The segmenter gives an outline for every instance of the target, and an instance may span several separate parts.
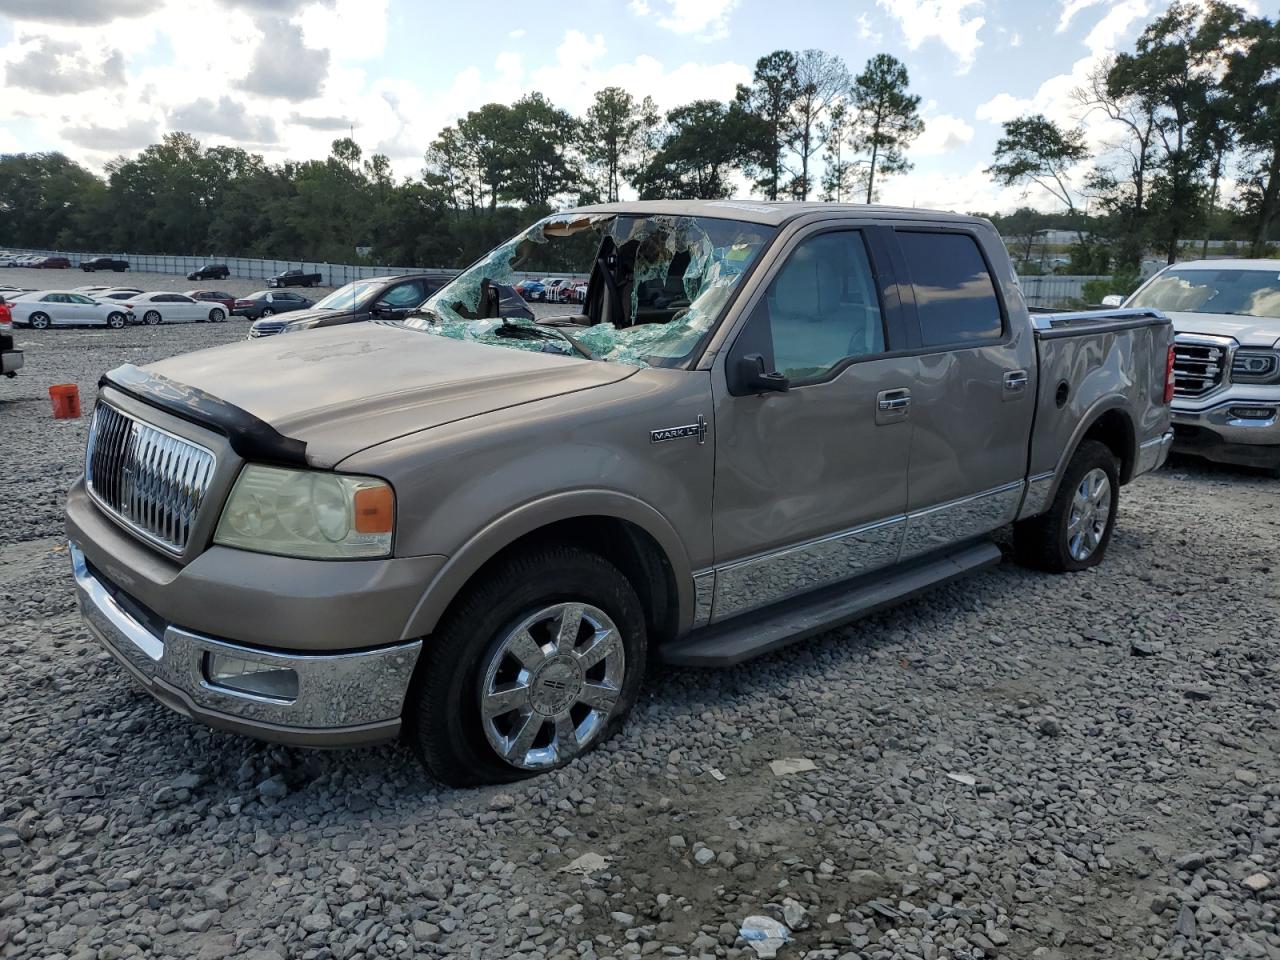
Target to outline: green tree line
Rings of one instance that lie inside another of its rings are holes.
[[[327,159],[275,164],[238,147],[205,146],[188,133],[175,132],[131,157],[117,157],[100,177],[59,153],[0,155],[0,246],[351,262],[357,246],[370,246],[372,262],[414,265],[462,266],[533,218],[563,205],[616,200],[625,193],[647,198],[726,198],[735,191],[737,175],[765,198],[872,200],[883,179],[910,169],[905,150],[923,128],[905,67],[889,55],[877,55],[854,77],[840,58],[819,50],[777,51],[759,59],[750,83],[740,85],[730,101],[698,100],[661,113],[653,102],[615,86],[600,90],[582,116],[576,117],[534,92],[510,104],[488,103],[441,131],[426,153],[420,175],[396,179],[384,155],[367,156],[352,138],[337,139]]]
[[[1280,24],[1218,0],[1205,4],[1179,0],[1144,27],[1131,52],[1120,53],[1100,65],[1074,96],[1080,122],[1095,114],[1108,118],[1119,137],[1098,157],[1086,146],[1084,130],[1055,122],[1038,113],[1006,121],[988,172],[998,184],[1037,186],[1055,198],[1065,210],[1065,228],[1078,232],[1071,268],[1082,273],[1114,272],[1134,279],[1148,250],[1170,263],[1186,253],[1189,240],[1217,237],[1242,241],[1242,253],[1265,256],[1280,225]],[[1233,176],[1238,189],[1231,204],[1223,204],[1223,180]],[[1027,217],[1020,216],[1018,229],[1026,236]]]
[[[888,54],[874,55],[856,75],[838,56],[815,49],[768,53],[729,100],[698,100],[666,110],[617,86],[600,90],[582,116],[574,116],[538,93],[473,110],[437,134],[416,176],[396,178],[385,155],[366,155],[352,138],[335,139],[327,159],[273,164],[242,148],[203,145],[187,133],[174,133],[131,157],[117,157],[100,177],[58,153],[0,155],[0,246],[351,262],[357,246],[372,248],[372,263],[462,266],[539,215],[562,206],[637,197],[723,199],[742,187],[762,198],[874,202],[886,179],[910,171],[909,149],[924,128],[906,66]],[[1078,237],[1071,268],[1086,273],[1135,273],[1148,250],[1172,260],[1192,237],[1230,235],[1260,254],[1280,227],[1280,34],[1275,21],[1217,0],[1206,4],[1179,0],[1148,24],[1131,49],[1104,63],[1075,94],[1078,123],[1104,115],[1120,136],[1095,157],[1082,129],[1032,114],[1006,122],[987,173],[1000,185],[1042,188],[1062,206],[1056,217]],[[1025,232],[1028,216],[1014,213],[1009,225]],[[1223,184],[1237,186],[1225,203]]]

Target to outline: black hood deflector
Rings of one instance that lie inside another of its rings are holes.
[[[140,369],[132,364],[124,364],[101,376],[99,387],[110,386],[142,402],[195,424],[212,429],[226,436],[233,450],[245,460],[302,466],[307,466],[305,442],[282,435],[269,424],[241,408],[226,402],[204,391]]]

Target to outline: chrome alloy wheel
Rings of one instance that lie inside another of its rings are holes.
[[[489,654],[479,693],[481,719],[488,742],[504,761],[517,769],[532,770],[560,765],[584,750],[605,726],[620,696],[626,667],[623,640],[611,617],[592,605],[562,601],[532,613],[503,636]]]
[[[1111,483],[1105,471],[1095,467],[1083,477],[1072,499],[1067,528],[1068,551],[1077,562],[1087,560],[1098,547],[1106,531],[1111,509]]]

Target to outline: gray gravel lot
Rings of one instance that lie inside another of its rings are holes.
[[[80,468],[86,421],[52,422],[46,386],[76,381],[88,410],[101,371],[244,336],[244,324],[17,333],[28,363],[17,380],[0,380],[0,628],[8,650],[0,663],[0,957],[346,958],[351,957],[755,957],[736,932],[747,915],[784,918],[794,933],[781,958],[1280,957],[1280,737],[1276,693],[1280,672],[1280,482],[1183,461],[1124,490],[1118,533],[1103,567],[1067,578],[1038,575],[1008,564],[861,623],[732,670],[656,672],[624,733],[567,770],[510,787],[465,792],[438,788],[402,747],[314,754],[268,746],[191,724],[142,695],[79,625],[60,530],[60,497]],[[812,771],[775,775],[770,760],[809,759]]]

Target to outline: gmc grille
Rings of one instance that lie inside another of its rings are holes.
[[[1175,395],[1194,398],[1204,396],[1222,384],[1228,352],[1225,346],[1177,340],[1174,346]]]

